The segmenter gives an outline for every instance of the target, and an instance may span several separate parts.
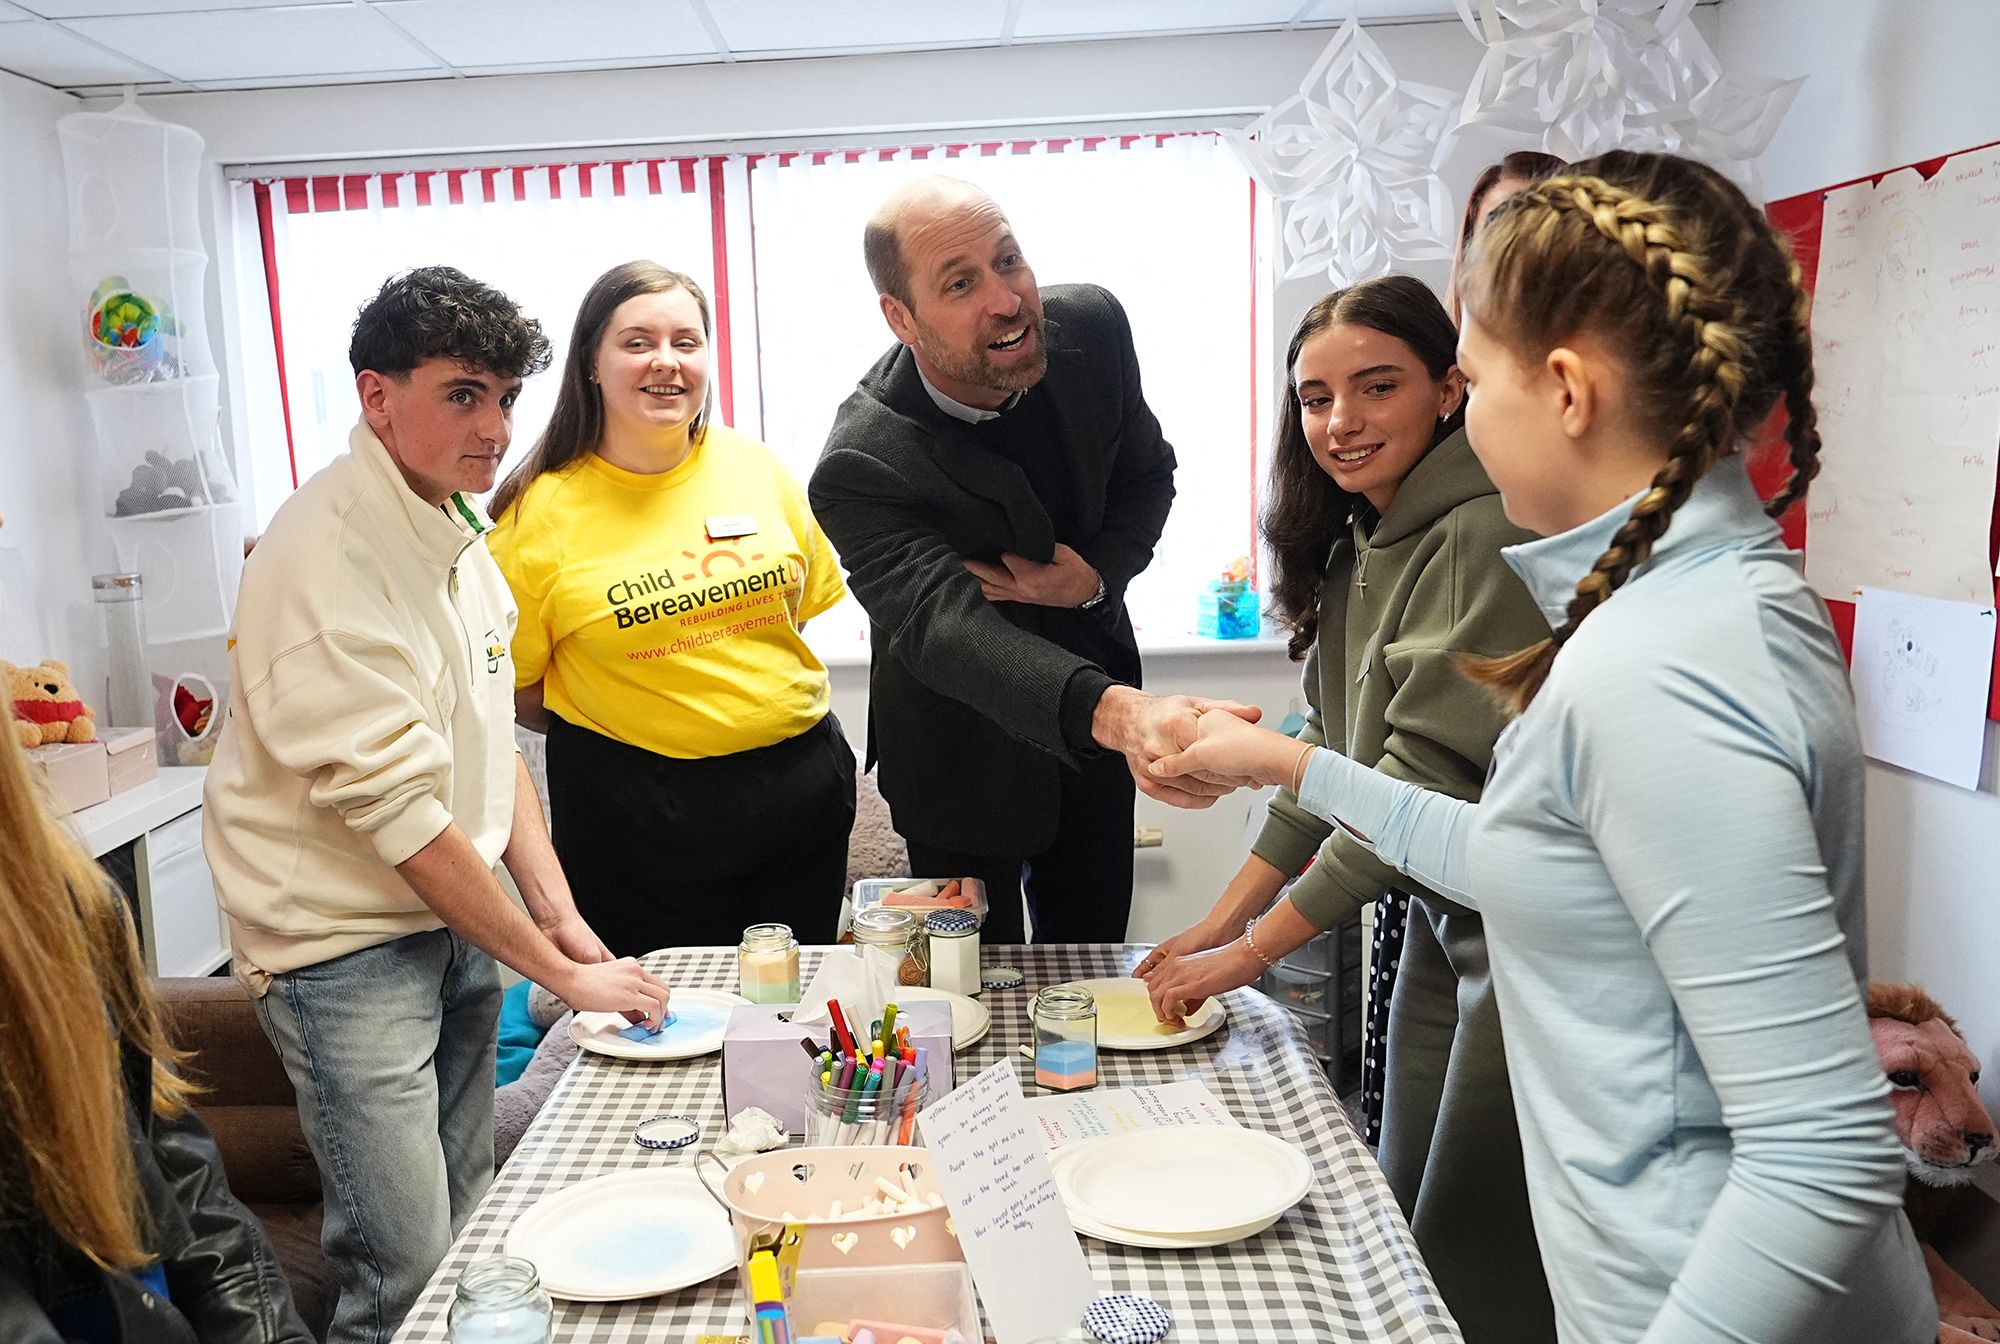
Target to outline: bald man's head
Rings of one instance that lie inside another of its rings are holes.
[[[985,206],[998,215],[1000,209],[983,190],[965,180],[937,175],[911,182],[893,192],[871,217],[864,228],[864,260],[878,294],[894,296],[908,306],[912,303],[911,268],[902,246],[902,237],[907,228],[918,228],[958,209]]]

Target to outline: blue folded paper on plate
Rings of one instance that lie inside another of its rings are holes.
[[[649,1030],[643,1022],[626,1027],[616,1034],[635,1043],[647,1044],[658,1041],[677,1020],[677,1015],[669,1011],[658,1030]]]

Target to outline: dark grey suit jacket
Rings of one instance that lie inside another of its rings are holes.
[[[808,490],[815,514],[837,549],[873,628],[868,751],[901,834],[928,845],[1002,857],[1035,855],[1057,832],[1060,771],[1097,750],[1089,741],[1089,715],[1106,685],[1140,681],[1140,661],[1123,600],[1125,587],[1150,561],[1173,499],[1174,456],[1144,400],[1128,320],[1113,295],[1094,285],[1044,287],[1048,374],[1022,398],[1045,398],[1058,426],[1079,524],[1076,535],[1057,537],[1049,514],[1016,463],[975,441],[970,426],[944,415],[928,397],[908,348],[897,344],[871,369],[840,411]],[[1106,580],[1107,601],[1090,611],[988,602],[960,557],[997,561],[1003,550],[1046,563],[1060,540],[1081,554]]]

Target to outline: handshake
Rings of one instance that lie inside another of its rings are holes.
[[[1123,753],[1142,794],[1182,808],[1205,808],[1234,789],[1292,782],[1291,766],[1302,756],[1301,743],[1255,725],[1262,711],[1237,702],[1185,696],[1156,697],[1131,687],[1113,684],[1102,696],[1093,715],[1092,732],[1097,745]]]

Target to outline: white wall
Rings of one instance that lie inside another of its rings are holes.
[[[56,122],[82,105],[74,98],[0,71],[0,219],[0,404],[6,411],[0,432],[0,577],[0,657],[20,664],[53,657],[69,663],[79,689],[101,710],[104,662],[88,576],[115,568],[115,557],[97,497],[81,344],[84,315],[69,291],[67,259],[67,214]]]
[[[1762,163],[1768,193],[1778,198],[2000,139],[2000,8],[1990,0],[1878,0],[1843,3],[1836,18],[1823,0],[1731,0],[1722,7],[1719,56],[1725,66],[1809,78]],[[1872,975],[1880,979],[1920,981],[1952,1011],[1986,1066],[1985,1099],[2000,1106],[2000,981],[1993,964],[2000,947],[2000,796],[1996,796],[1995,760],[2000,734],[1988,725],[1985,773],[1979,791],[1967,791],[1883,765],[1869,766],[1867,830]]]

